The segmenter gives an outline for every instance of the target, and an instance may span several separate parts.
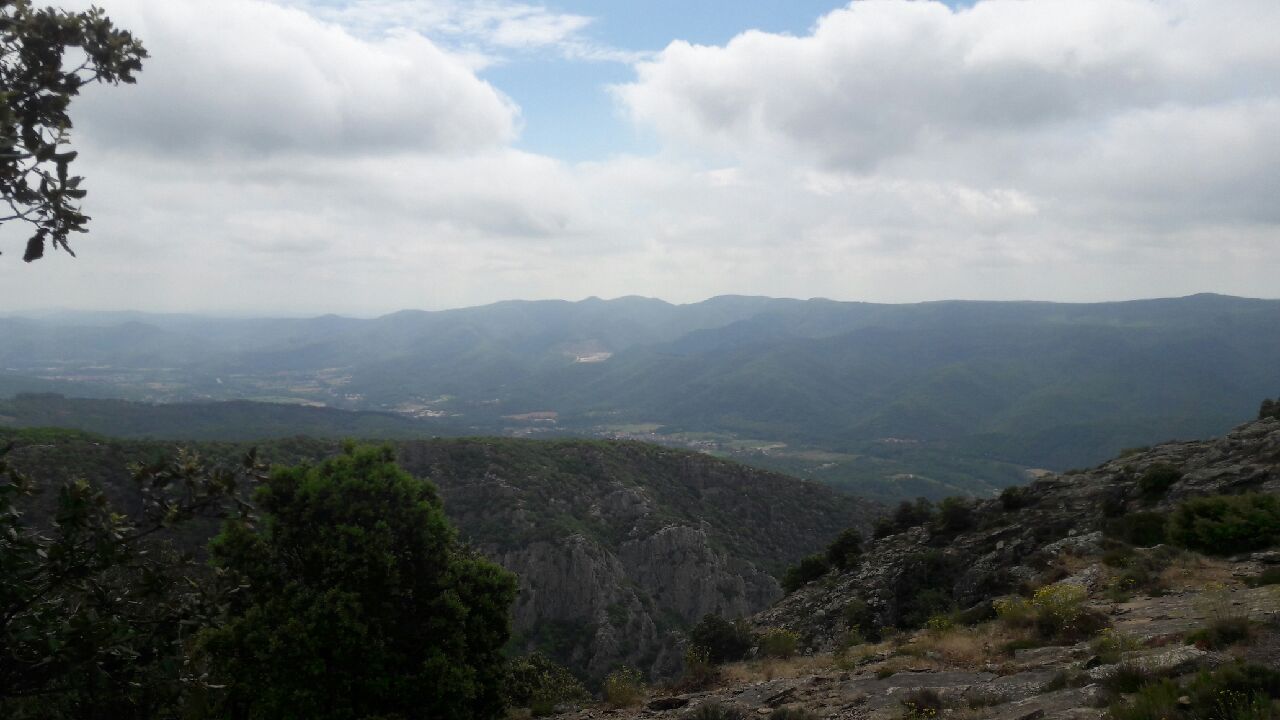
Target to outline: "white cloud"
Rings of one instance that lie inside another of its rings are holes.
[[[142,36],[151,55],[136,89],[92,88],[78,109],[92,119],[85,127],[94,142],[153,146],[167,153],[201,151],[267,154],[290,152],[333,154],[369,152],[428,152],[455,154],[500,146],[515,138],[519,110],[497,90],[477,77],[466,64],[418,34],[402,32],[365,40],[305,13],[256,0],[116,0],[107,4],[113,19]]]
[[[615,92],[632,119],[661,138],[662,150],[651,157],[622,156],[579,165],[514,149],[520,110],[477,75],[475,52],[538,46],[562,52],[581,40],[585,19],[547,14],[536,5],[415,2],[422,14],[400,19],[401,1],[366,2],[367,21],[256,0],[107,0],[107,12],[140,35],[154,52],[136,87],[96,89],[73,108],[94,221],[75,262],[58,255],[28,267],[15,264],[13,228],[0,230],[0,299],[7,308],[59,305],[252,312],[383,312],[405,307],[459,306],[506,298],[641,294],[687,301],[725,292],[898,301],[955,297],[1090,300],[1213,291],[1275,296],[1274,268],[1280,265],[1280,50],[1272,38],[1280,13],[1275,0],[985,0],[958,12],[935,2],[860,2],[825,17],[804,37],[748,32],[719,47],[672,43]]]

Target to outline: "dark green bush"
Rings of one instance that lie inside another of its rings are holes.
[[[949,534],[955,534],[970,529],[975,523],[975,514],[971,501],[964,498],[954,497],[947,497],[938,506],[934,527],[939,532]]]
[[[784,707],[773,710],[768,716],[768,720],[819,720],[815,714],[802,708],[789,707]]]
[[[1247,494],[1232,496],[1214,496],[1191,499],[1181,504],[1170,518],[1169,536],[1173,541],[1185,547],[1209,554],[1227,555],[1264,549],[1276,544],[1280,537],[1280,497],[1273,495]]]
[[[912,720],[932,720],[941,716],[945,706],[940,695],[937,690],[930,688],[920,688],[909,691],[901,701],[905,718]]]
[[[873,642],[878,642],[882,637],[881,628],[876,622],[876,618],[866,602],[859,598],[855,598],[846,604],[843,612],[845,623],[850,630],[856,632],[862,639]]]
[[[1108,681],[1107,686],[1115,692],[1134,692],[1133,698],[1119,698],[1111,704],[1107,714],[1110,720],[1268,720],[1279,715],[1274,702],[1280,697],[1280,671],[1257,665],[1233,664],[1211,671],[1202,671],[1183,687],[1171,679],[1156,679],[1139,672],[1127,673],[1123,679]]]
[[[1161,496],[1174,484],[1182,479],[1182,473],[1176,468],[1170,465],[1162,463],[1158,463],[1149,467],[1139,478],[1138,485],[1143,494],[1149,496]]]
[[[683,716],[689,720],[744,720],[745,714],[741,709],[715,701],[709,701],[698,706]]]
[[[1280,419],[1280,399],[1273,400],[1269,399],[1264,399],[1261,404],[1258,417],[1260,419],[1272,418],[1275,419]]]
[[[828,547],[826,551],[826,560],[830,566],[841,570],[845,570],[855,567],[860,560],[863,552],[862,537],[857,530],[850,528],[842,532]]]
[[[584,703],[590,699],[590,695],[582,683],[565,668],[539,652],[514,659],[509,663],[506,685],[506,696],[508,704],[513,707],[530,708],[536,716],[550,714],[556,705],[565,704]]]
[[[895,601],[899,610],[897,626],[902,629],[913,629],[921,627],[933,616],[948,613],[954,610],[953,587],[959,570],[955,559],[936,549],[931,549],[906,557],[903,562],[902,570],[895,579],[893,589]]]
[[[1252,623],[1247,617],[1241,616],[1234,617],[1224,617],[1213,620],[1206,627],[1188,634],[1186,638],[1187,643],[1195,645],[1204,649],[1221,650],[1246,640],[1250,637],[1252,630]]]
[[[1148,547],[1160,544],[1167,540],[1168,517],[1164,514],[1156,512],[1135,512],[1108,520],[1104,526],[1104,532],[1107,536],[1141,547]]]
[[[708,614],[687,633],[690,643],[707,651],[709,661],[714,664],[741,660],[755,643],[755,639],[745,621],[739,620],[732,622],[712,614]]]
[[[1280,567],[1271,567],[1264,570],[1257,575],[1247,579],[1248,584],[1252,587],[1259,587],[1275,585],[1280,585]]]
[[[1006,488],[1001,492],[999,498],[1003,509],[1010,511],[1020,509],[1026,507],[1030,500],[1029,494],[1025,487],[1015,486]]]
[[[796,565],[788,568],[781,581],[781,586],[786,593],[791,593],[811,582],[820,578],[828,572],[830,567],[825,556],[814,554],[803,559]]]
[[[878,539],[902,532],[914,527],[929,523],[934,519],[935,511],[932,503],[925,498],[921,497],[914,502],[902,501],[891,516],[880,518],[876,523],[873,530],[873,537]]]

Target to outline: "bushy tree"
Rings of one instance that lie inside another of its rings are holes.
[[[1263,399],[1259,412],[1259,419],[1273,418],[1280,420],[1280,397],[1274,400],[1270,399]]]
[[[509,635],[509,606],[515,595],[514,577],[458,544],[434,486],[397,468],[390,447],[349,448],[341,456],[319,464],[276,470],[255,495],[263,521],[260,531],[242,522],[231,522],[210,547],[215,565],[232,576],[242,589],[223,626],[206,632],[203,645],[214,677],[228,688],[216,711],[237,718],[339,718],[392,717],[455,720],[496,717],[503,707],[504,660],[500,652]]]
[[[89,218],[81,212],[78,203],[85,195],[81,177],[71,175],[68,168],[78,154],[66,148],[72,123],[68,110],[71,101],[85,84],[100,82],[112,84],[133,83],[147,52],[129,32],[117,29],[99,8],[76,13],[54,9],[34,9],[29,0],[0,0],[0,192],[8,206],[8,213],[0,215],[0,222],[23,221],[33,227],[23,258],[29,262],[43,257],[47,244],[71,253],[68,237],[72,232],[84,232]]]
[[[861,534],[855,529],[850,528],[843,531],[828,547],[826,553],[826,558],[829,565],[838,569],[845,570],[855,567],[861,559],[863,551]]]
[[[755,638],[744,620],[730,621],[713,614],[708,614],[688,632],[689,644],[705,649],[710,663],[717,664],[741,660],[755,643]]]
[[[236,489],[245,475],[256,475],[258,467],[252,453],[241,468],[208,469],[195,455],[182,453],[174,460],[132,469],[143,499],[141,515],[129,518],[114,509],[100,489],[86,481],[73,479],[47,489],[57,493],[48,522],[35,521],[24,497],[37,491],[36,483],[13,467],[0,450],[0,718],[151,718],[175,715],[191,692],[200,692],[201,680],[186,661],[189,638],[219,612],[219,601],[203,567],[159,540],[173,526],[199,516],[218,516],[233,504]]]
[[[831,569],[825,555],[815,554],[801,559],[799,563],[787,569],[780,583],[785,593],[792,593],[807,584],[822,577]]]

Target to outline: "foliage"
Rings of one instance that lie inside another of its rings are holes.
[[[1261,404],[1258,416],[1259,420],[1269,418],[1276,419],[1280,419],[1280,398],[1275,399],[1264,399]]]
[[[645,696],[646,688],[643,675],[636,669],[624,666],[612,672],[605,677],[603,684],[603,694],[605,702],[616,708],[631,707],[639,704]]]
[[[683,673],[677,685],[680,690],[685,691],[705,689],[715,684],[719,679],[720,675],[718,667],[711,661],[709,651],[704,647],[693,644],[688,644],[683,654],[684,666]]]
[[[879,641],[881,637],[881,627],[877,625],[875,616],[866,602],[860,598],[855,597],[847,602],[843,610],[843,619],[849,631],[857,634],[862,640],[873,641]]]
[[[891,516],[880,518],[875,524],[873,530],[873,537],[878,539],[902,532],[914,527],[927,524],[934,519],[935,513],[933,503],[923,497],[919,497],[914,502],[902,501]]]
[[[691,644],[703,648],[707,651],[710,662],[717,664],[741,660],[754,644],[755,640],[746,622],[742,620],[730,621],[712,614],[706,614],[699,623],[689,630],[688,637]]]
[[[1158,512],[1136,512],[1109,519],[1103,528],[1106,535],[1140,547],[1148,547],[1160,544],[1167,540],[1168,516]]]
[[[1163,463],[1156,463],[1147,468],[1145,472],[1138,478],[1138,486],[1144,495],[1151,497],[1163,495],[1177,482],[1182,479],[1182,473],[1174,466]]]
[[[971,528],[975,521],[975,514],[972,502],[964,498],[956,497],[948,497],[941,501],[938,506],[934,526],[937,531],[946,534],[954,534],[962,532]]]
[[[1006,626],[1016,629],[1034,629],[1042,640],[1071,642],[1096,635],[1105,627],[1106,619],[1090,610],[1084,605],[1088,594],[1082,586],[1071,583],[1056,583],[1042,587],[1036,591],[1030,600],[1016,596],[996,599],[993,603],[997,616]]]
[[[759,652],[761,656],[766,657],[784,659],[794,656],[798,646],[799,637],[795,632],[784,629],[768,629],[759,636]]]
[[[1213,496],[1191,499],[1184,502],[1175,510],[1170,520],[1169,535],[1173,541],[1185,547],[1209,554],[1224,555],[1265,549],[1280,541],[1280,497],[1266,494],[1246,494],[1233,496]]]
[[[1000,494],[999,498],[1002,508],[1007,511],[1011,511],[1023,508],[1030,502],[1030,495],[1026,488],[1019,486],[1012,486],[1004,489]]]
[[[1236,663],[1210,671],[1202,671],[1183,686],[1173,680],[1144,678],[1135,673],[1125,688],[1135,693],[1131,699],[1119,698],[1110,705],[1107,716],[1110,720],[1150,720],[1157,718],[1172,720],[1199,720],[1206,717],[1215,720],[1268,720],[1280,716],[1275,703],[1280,696],[1280,672],[1266,667]]]
[[[856,566],[860,560],[863,552],[862,536],[856,529],[850,528],[845,530],[828,546],[825,556],[827,561],[830,566],[840,570],[847,570]]]
[[[744,720],[745,714],[741,709],[715,701],[709,701],[701,704],[683,716],[689,720]]]
[[[767,716],[767,720],[818,720],[818,717],[810,711],[799,707],[782,707],[774,710]]]
[[[510,661],[505,686],[506,703],[514,707],[525,707],[533,710],[533,714],[539,716],[549,714],[557,705],[583,703],[590,699],[590,695],[580,681],[565,668],[542,654],[536,652]]]
[[[137,518],[119,514],[99,487],[83,479],[67,481],[57,487],[51,525],[40,526],[27,521],[22,501],[35,490],[32,480],[9,465],[6,449],[0,452],[0,639],[0,715],[19,718],[37,707],[39,716],[147,718],[173,712],[200,683],[187,662],[187,640],[192,628],[212,622],[218,599],[204,580],[200,566],[157,540],[170,535],[174,527],[198,517],[218,517],[231,505],[238,483],[259,471],[254,455],[247,456],[240,468],[209,469],[195,454],[182,453],[173,461],[134,467],[132,474],[143,501]]]
[[[86,193],[81,187],[83,178],[69,175],[69,167],[78,153],[66,149],[72,124],[68,111],[71,101],[87,83],[101,82],[109,84],[132,83],[148,52],[128,31],[116,29],[100,8],[75,13],[56,9],[33,9],[30,0],[5,0],[0,3],[0,192],[11,211],[0,222],[20,220],[34,227],[23,257],[28,262],[41,258],[48,244],[71,253],[67,238],[71,232],[84,232],[88,219],[77,206]]]
[[[909,691],[901,701],[904,711],[904,717],[908,720],[932,720],[939,717],[945,708],[940,695],[934,688],[920,688]]]
[[[1130,636],[1111,628],[1106,628],[1093,641],[1090,646],[1091,650],[1101,663],[1108,664],[1116,664],[1120,662],[1123,653],[1140,648],[1140,643]]]
[[[825,556],[815,554],[803,558],[798,564],[787,569],[780,583],[784,591],[788,594],[794,592],[810,582],[820,578],[828,572],[830,567]]]
[[[397,715],[454,719],[491,717],[503,707],[504,662],[500,652],[509,635],[508,609],[516,590],[512,575],[458,545],[434,487],[396,467],[390,447],[346,448],[343,455],[320,463],[275,470],[255,496],[266,523],[261,530],[233,520],[210,546],[214,563],[242,586],[223,626],[206,632],[202,644],[209,657],[212,676],[227,687],[219,711],[230,716],[336,718]]]
[[[1248,584],[1252,587],[1258,587],[1280,585],[1280,567],[1273,566],[1266,568],[1256,575],[1246,579]]]
[[[1035,628],[1040,636],[1047,639],[1070,641],[1095,635],[1102,629],[1105,618],[1097,617],[1085,607],[1087,592],[1084,587],[1071,583],[1056,583],[1036,590],[1030,602],[1035,614]]]
[[[954,609],[952,589],[959,571],[954,558],[939,550],[930,549],[910,555],[903,560],[901,570],[894,581],[893,588],[896,604],[900,611],[896,626],[901,629],[918,629],[933,616],[948,613]]]

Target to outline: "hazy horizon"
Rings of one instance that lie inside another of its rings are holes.
[[[1032,303],[1078,305],[1106,304],[1184,299],[1199,296],[1213,296],[1243,300],[1280,301],[1280,295],[1272,297],[1236,295],[1211,291],[1201,291],[1184,295],[1129,297],[1082,301],[1066,301],[1026,298],[981,299],[975,298],[946,298],[897,302],[882,302],[848,298],[816,297],[792,297],[739,293],[729,293],[683,302],[645,295],[623,295],[612,297],[589,296],[577,298],[505,298],[479,304],[444,307],[405,307],[379,313],[359,314],[329,312],[284,314],[244,312],[240,313],[196,310],[171,312],[130,307],[117,308],[49,307],[18,310],[0,310],[0,317],[27,318],[34,319],[55,314],[124,314],[189,316],[216,319],[303,319],[327,316],[334,316],[352,319],[373,319],[402,312],[445,312],[474,309],[509,303],[563,302],[573,304],[593,301],[612,302],[630,299],[661,302],[673,306],[690,306],[724,298],[755,298],[799,302],[822,301],[838,303],[884,305],[913,305],[939,303]]]

